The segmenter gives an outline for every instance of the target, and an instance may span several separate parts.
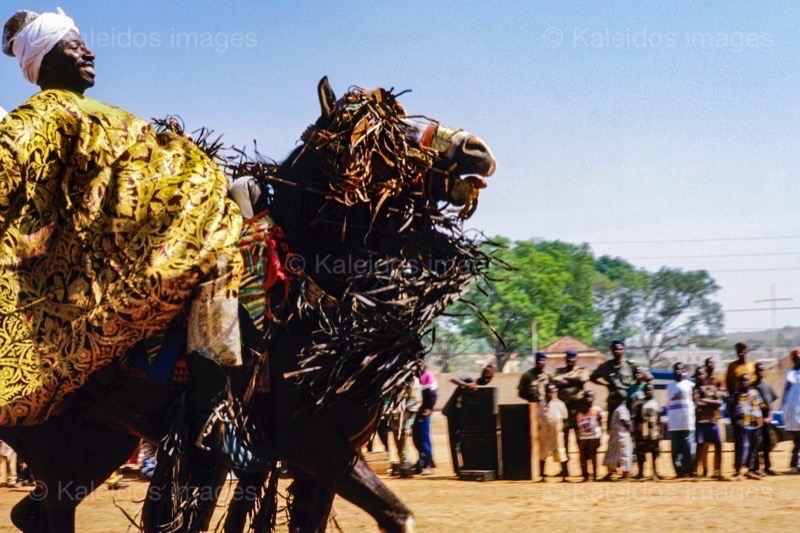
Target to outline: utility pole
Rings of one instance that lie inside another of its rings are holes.
[[[755,303],[764,303],[769,302],[771,310],[771,336],[770,357],[774,359],[777,346],[777,330],[776,319],[777,313],[776,302],[783,301],[791,301],[793,298],[776,298],[776,288],[775,283],[771,283],[771,295],[770,299],[756,300]]]
[[[538,350],[538,341],[537,334],[538,336],[537,330],[536,321],[532,319],[531,328],[531,335],[532,353],[532,358]],[[535,364],[535,358],[534,361]]]

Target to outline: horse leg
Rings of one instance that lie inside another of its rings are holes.
[[[43,490],[43,486],[37,485],[32,491],[15,505],[12,509],[10,517],[13,525],[24,533],[30,533],[46,531],[47,516],[45,506],[43,502],[45,496]]]
[[[314,532],[320,532],[325,531],[330,514],[335,493],[301,470],[294,470],[294,480],[291,486],[290,490],[293,497],[290,509],[290,518],[289,529],[291,533]]]
[[[313,461],[304,456],[304,461],[294,463],[302,466],[305,471],[332,492],[341,496],[362,509],[372,516],[383,531],[392,532],[406,532],[413,531],[414,520],[411,512],[369,468],[362,456],[355,451],[350,443],[345,440],[339,440],[330,443],[316,453]]]
[[[78,468],[74,470],[66,483],[60,480],[55,492],[49,489],[46,503],[50,527],[55,531],[64,531],[64,523],[74,524],[76,507],[99,486],[122,464],[129,458],[139,443],[139,438],[118,431],[108,426],[91,421],[84,421],[80,428],[77,446],[71,450],[72,456],[62,456],[52,463],[52,468],[56,468],[66,462],[74,461]]]
[[[239,477],[234,493],[228,508],[224,526],[224,533],[240,533],[244,531],[248,515],[253,511],[256,501],[255,495],[259,494],[268,477],[269,472],[258,472],[254,473],[242,473]]]
[[[73,411],[64,415],[52,418],[37,426],[13,428],[37,482],[37,489],[17,504],[12,512],[12,519],[17,527],[24,530],[74,531],[76,506],[110,475],[131,454],[139,439],[117,431],[110,427],[80,418]],[[39,519],[43,509],[47,519]],[[57,441],[59,446],[52,446]]]

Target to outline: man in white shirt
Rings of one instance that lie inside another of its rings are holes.
[[[791,353],[793,368],[786,371],[782,404],[785,422],[786,431],[792,436],[793,444],[793,448],[791,453],[790,474],[800,474],[800,437],[800,349],[794,349]]]
[[[678,362],[673,366],[676,381],[669,383],[667,390],[668,429],[670,434],[673,464],[678,478],[693,477],[695,470],[695,455],[696,451],[695,432],[696,423],[693,396],[694,383],[687,378],[684,363]]]

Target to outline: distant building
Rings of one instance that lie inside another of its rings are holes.
[[[566,351],[571,350],[578,353],[577,362],[577,366],[586,368],[589,372],[595,369],[607,359],[607,355],[601,352],[595,348],[580,341],[570,336],[565,336],[558,339],[552,343],[540,349],[547,355],[546,371],[550,373],[554,372],[556,368],[564,366],[565,362],[565,355]]]

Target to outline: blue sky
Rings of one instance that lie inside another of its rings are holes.
[[[251,145],[256,138],[262,152],[279,159],[289,153],[300,133],[318,114],[315,87],[324,74],[340,93],[350,85],[413,88],[402,100],[410,112],[425,114],[480,135],[494,150],[499,166],[470,225],[488,232],[521,239],[533,237],[591,243],[595,253],[619,255],[648,270],[666,266],[709,270],[723,287],[718,297],[726,310],[765,306],[753,301],[768,298],[774,282],[778,296],[795,299],[779,305],[800,307],[800,238],[796,154],[800,146],[798,84],[800,3],[690,2],[354,1],[177,1],[173,2],[61,0],[57,2],[5,0],[8,16],[17,8],[51,12],[59,5],[73,18],[97,54],[97,85],[89,94],[147,118],[178,113],[191,128],[205,124],[224,134],[228,142]],[[0,105],[10,110],[36,90],[23,80],[13,59],[0,60]],[[727,313],[728,330],[770,327],[770,312]],[[778,312],[778,325],[800,325],[800,309]],[[696,239],[746,239],[753,240],[695,241]]]

